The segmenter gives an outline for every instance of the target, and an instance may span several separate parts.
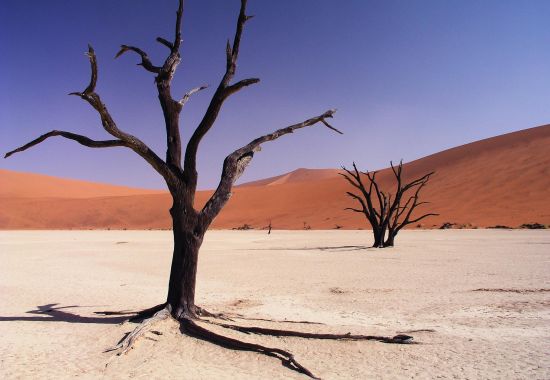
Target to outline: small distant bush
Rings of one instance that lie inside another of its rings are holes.
[[[525,223],[519,226],[521,227],[518,228],[525,229],[546,229],[547,227],[548,226],[538,223]]]
[[[439,228],[440,229],[448,229],[455,228],[453,227],[457,225],[455,223],[447,222],[446,222],[442,224]]]
[[[445,222],[438,228],[441,229],[477,229],[477,227],[470,223],[462,224],[457,223]]]
[[[241,225],[243,226],[234,227],[233,230],[250,230],[254,228],[250,225],[245,223],[245,224]]]

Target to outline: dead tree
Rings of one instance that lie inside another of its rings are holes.
[[[253,17],[245,14],[247,0],[242,0],[232,44],[228,39],[225,51],[226,59],[225,72],[213,95],[202,119],[193,132],[183,152],[180,134],[179,121],[182,108],[192,95],[208,87],[200,86],[192,89],[180,98],[172,96],[171,83],[180,61],[181,27],[183,12],[183,0],[179,0],[173,39],[168,40],[159,36],[156,40],[168,49],[168,55],[162,64],[158,66],[153,63],[145,51],[135,46],[122,45],[115,59],[128,52],[136,53],[140,59],[139,65],[154,76],[165,123],[167,144],[166,159],[162,159],[140,139],[120,129],[96,91],[98,76],[98,64],[93,48],[89,45],[87,54],[91,67],[91,78],[87,87],[81,92],[70,93],[89,103],[98,113],[103,127],[114,139],[97,141],[82,135],[64,131],[53,130],[6,154],[7,157],[30,148],[53,136],[60,136],[92,148],[126,147],[140,156],[162,176],[166,183],[173,201],[170,211],[173,223],[174,247],[166,302],[138,313],[135,317],[145,321],[114,348],[119,353],[125,352],[131,348],[135,340],[147,330],[156,321],[170,317],[179,321],[183,332],[228,348],[253,351],[279,358],[286,365],[311,377],[316,377],[295,360],[292,354],[284,350],[248,343],[214,333],[196,323],[206,317],[215,318],[221,316],[206,311],[195,304],[195,289],[199,251],[206,231],[231,197],[233,185],[250,163],[255,153],[260,151],[261,145],[302,128],[321,124],[341,134],[326,121],[334,116],[335,110],[329,110],[317,116],[257,138],[228,155],[223,163],[220,181],[212,196],[200,210],[194,208],[198,177],[197,168],[197,155],[201,141],[213,126],[224,103],[228,98],[243,89],[259,82],[259,78],[249,78],[234,82],[244,25]],[[326,339],[329,335],[317,334],[305,334],[293,331],[258,329],[251,328],[255,334],[287,335]],[[371,339],[394,343],[407,342],[405,338],[398,336],[392,338],[365,336],[352,336],[346,334],[329,336],[333,339]]]
[[[359,208],[348,207],[347,210],[364,214],[372,228],[374,239],[373,247],[381,248],[394,246],[395,238],[401,229],[410,224],[415,223],[427,217],[440,214],[428,213],[417,217],[411,218],[414,211],[418,206],[429,203],[419,201],[419,195],[422,188],[427,184],[434,172],[429,173],[408,183],[404,183],[402,177],[402,160],[396,168],[390,161],[391,168],[396,181],[394,193],[381,190],[376,180],[376,172],[362,172],[358,170],[354,162],[352,171],[342,167],[345,173],[339,173],[354,187],[359,191],[358,193],[348,192],[346,194],[359,203]]]

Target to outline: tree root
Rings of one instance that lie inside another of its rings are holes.
[[[239,314],[238,314],[231,315],[231,318],[244,320],[261,321],[278,323],[282,323],[303,324],[325,325],[324,323],[318,322],[308,321],[304,320],[300,321],[292,320],[282,320],[263,318],[259,318],[247,317],[243,315]]]
[[[137,313],[133,311],[127,311],[121,310],[123,311],[98,311],[94,312],[94,314],[99,315],[109,316],[118,315],[132,315]]]
[[[134,311],[102,311],[94,312],[94,314],[101,315],[109,316],[114,315],[127,315],[131,317],[126,321],[133,322],[139,322],[151,317],[156,313],[162,310],[166,307],[166,303],[160,304],[155,306],[138,312]]]
[[[344,334],[334,334],[312,333],[303,332],[291,330],[265,328],[259,327],[251,327],[206,321],[209,323],[217,325],[226,328],[238,331],[247,334],[267,335],[279,337],[297,337],[309,339],[319,339],[342,340],[372,340],[394,344],[408,344],[412,343],[413,337],[402,334],[396,335],[392,337],[368,335],[354,335],[350,333]]]
[[[194,338],[201,339],[228,349],[249,351],[258,353],[279,359],[283,365],[293,370],[308,376],[313,379],[320,379],[307,368],[298,362],[291,352],[278,348],[274,348],[258,344],[246,342],[241,340],[221,335],[197,324],[197,320],[206,323],[247,334],[268,335],[278,337],[294,337],[310,339],[351,340],[372,340],[386,343],[399,344],[405,344],[412,343],[413,338],[408,335],[401,334],[391,337],[384,336],[344,334],[334,334],[312,333],[281,329],[275,329],[252,326],[243,326],[218,322],[208,319],[198,318],[194,316],[184,315],[178,319],[180,326],[180,331],[184,334]],[[125,354],[132,349],[136,340],[146,333],[155,324],[167,318],[172,318],[171,309],[165,303],[138,313],[131,320],[135,320],[153,314],[152,316],[144,320],[131,332],[121,339],[120,343],[104,352],[117,351],[116,356]],[[224,314],[211,313],[197,306],[197,316],[233,321]],[[274,322],[305,323],[315,323],[306,321],[275,321],[257,318],[259,320]],[[235,317],[239,319],[248,319],[244,317]]]
[[[170,311],[167,307],[165,307],[158,311],[151,317],[145,320],[136,327],[133,331],[128,334],[115,346],[106,350],[105,352],[118,351],[117,354],[119,356],[126,353],[133,348],[133,345],[136,340],[145,333],[147,332],[150,327],[159,322],[170,317],[171,316]]]
[[[159,312],[164,310],[168,310],[167,308],[167,304],[163,303],[141,311],[137,313],[128,320],[128,321],[132,322],[136,322],[143,321],[155,315]],[[168,314],[170,314],[169,311]]]
[[[293,320],[282,320],[262,318],[247,317],[241,314],[235,313],[217,313],[211,312],[201,307],[196,306],[196,315],[199,317],[216,319],[234,322],[235,319],[245,320],[260,321],[279,323],[305,324],[326,325],[323,323],[303,320],[299,321]],[[120,315],[127,315],[131,317],[126,321],[133,322],[139,322],[151,317],[157,312],[165,308],[167,303],[163,303],[147,309],[142,310],[137,312],[128,310],[116,311],[100,311],[94,312],[94,314],[107,316]]]
[[[198,325],[192,319],[184,318],[180,320],[182,333],[200,339],[210,342],[229,349],[257,352],[269,356],[275,357],[280,359],[284,365],[291,369],[304,374],[313,379],[321,379],[315,375],[312,372],[302,365],[295,359],[293,354],[285,350],[265,346],[246,342],[236,339],[224,336],[213,332]]]
[[[229,321],[234,322],[234,320],[229,315],[222,313],[214,313],[210,312],[203,308],[198,306],[195,306],[196,310],[196,315],[200,317],[214,318],[217,319]]]
[[[259,318],[247,317],[241,314],[235,313],[216,313],[210,312],[203,308],[197,306],[196,309],[197,316],[202,317],[218,319],[228,321],[234,322],[234,319],[262,321],[280,323],[309,324],[324,325],[324,323],[318,322],[307,321],[283,320],[270,319],[264,318]]]

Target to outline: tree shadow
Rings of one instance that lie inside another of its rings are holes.
[[[0,316],[0,322],[11,321],[52,322],[84,323],[107,324],[118,324],[126,321],[132,312],[129,312],[125,314],[121,313],[119,316],[113,317],[94,317],[82,316],[65,310],[68,309],[82,307],[77,305],[65,306],[57,306],[56,308],[57,303],[53,303],[40,306],[35,310],[26,311],[27,314],[33,314],[37,316]]]
[[[268,248],[264,248],[250,249],[253,250],[277,250],[298,251],[310,251],[314,250],[318,251],[339,252],[356,251],[374,249],[376,249],[371,246],[361,245],[344,245],[340,246],[330,246],[308,247],[284,247]]]

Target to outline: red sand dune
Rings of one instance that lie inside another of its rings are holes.
[[[121,196],[151,194],[159,194],[164,192],[159,190],[149,190],[118,186],[71,179],[65,179],[38,174],[30,173],[24,173],[0,169],[0,198],[68,198],[72,199],[79,198],[88,198],[108,196]]]
[[[431,155],[404,165],[404,173],[407,178],[420,176],[430,171],[437,173],[423,191],[423,199],[432,203],[424,209],[442,214],[420,222],[426,227],[440,226],[444,221],[482,227],[497,225],[517,226],[523,223],[537,222],[550,225],[550,124],[471,143]],[[63,179],[39,175],[0,170],[0,229],[126,228],[131,229],[170,228],[169,214],[170,200],[166,193]],[[274,229],[302,229],[305,223],[315,229],[332,229],[337,225],[347,229],[368,228],[363,216],[343,210],[355,204],[344,194],[351,188],[338,174],[339,170],[333,169],[311,170],[299,169],[288,174],[249,183],[237,187],[231,200],[214,223],[214,228],[234,228],[246,223],[255,228],[265,227],[271,219]],[[391,181],[391,171],[384,169],[377,175],[385,189]],[[204,191],[197,196],[197,206],[203,204],[210,192]],[[357,162],[360,169],[367,169],[368,162]]]

